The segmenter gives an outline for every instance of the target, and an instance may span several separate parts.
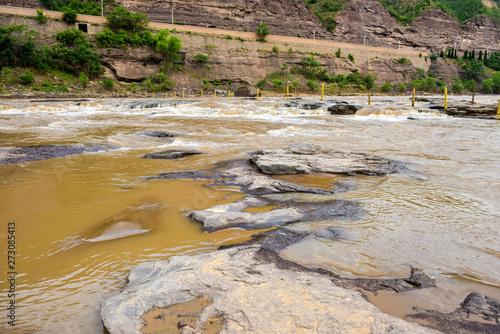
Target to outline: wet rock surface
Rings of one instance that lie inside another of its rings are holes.
[[[0,147],[0,164],[7,164],[32,161],[61,157],[91,152],[95,152],[115,149],[116,147],[102,145],[88,146],[81,145],[67,146],[45,145],[41,145],[39,146],[26,146],[4,147]]]
[[[193,150],[167,150],[159,152],[151,153],[144,155],[144,158],[149,159],[175,159],[184,157],[189,156],[202,154],[204,153],[199,151]]]
[[[144,323],[141,317],[156,307],[165,308],[202,299],[210,299],[211,303],[207,305],[197,314],[197,318],[189,324],[188,333],[199,333],[213,319],[220,318],[220,333],[264,333],[293,332],[346,333],[356,331],[379,333],[429,333],[434,332],[416,324],[385,314],[362,298],[359,293],[340,288],[333,283],[329,276],[305,269],[294,270],[261,260],[259,253],[265,250],[272,252],[271,247],[263,248],[257,245],[249,245],[230,248],[206,254],[200,254],[193,256],[176,256],[165,261],[142,264],[133,269],[128,276],[129,282],[124,291],[110,298],[103,303],[101,315],[106,328],[112,333],[138,333],[144,330]]]
[[[347,184],[340,184],[332,185],[332,190],[303,186],[295,183],[277,179],[267,175],[264,175],[251,165],[248,160],[236,160],[217,164],[214,169],[173,173],[164,173],[151,177],[147,177],[150,179],[179,179],[184,178],[213,180],[215,182],[208,186],[237,186],[241,187],[242,191],[247,194],[257,196],[269,194],[297,192],[327,195],[331,195],[344,190],[352,189],[352,186]]]
[[[273,175],[296,174],[308,174],[314,172],[354,175],[358,173],[369,175],[383,175],[400,172],[404,170],[403,164],[387,159],[373,155],[362,153],[353,153],[331,149],[322,145],[310,144],[296,144],[284,149],[272,150],[262,150],[252,155],[251,159],[263,173]]]
[[[327,109],[330,113],[332,115],[354,115],[358,110],[363,109],[363,106],[359,105],[353,105],[345,103],[341,103],[328,107]]]
[[[417,314],[408,315],[407,318],[412,319],[420,319],[424,320],[434,327],[445,333],[490,333],[492,334],[500,332],[500,300],[486,296],[476,292],[469,294],[455,311],[447,314],[432,310],[427,310],[416,308]]]
[[[218,230],[233,227],[238,227],[248,229],[259,229],[299,222],[316,221],[331,218],[354,218],[359,217],[360,210],[357,204],[353,202],[341,200],[314,202],[273,201],[260,198],[248,197],[239,201],[233,203],[215,206],[208,209],[193,212],[189,215],[193,220],[202,224],[204,231],[212,232]],[[246,212],[247,209],[273,204],[276,208],[268,211],[260,212]]]

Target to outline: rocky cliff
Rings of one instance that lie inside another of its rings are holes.
[[[326,38],[329,34],[314,13],[307,8],[303,0],[238,0],[234,1],[220,0],[203,1],[197,0],[173,1],[168,0],[118,0],[117,2],[130,10],[147,13],[150,20],[159,22],[172,23],[172,6],[173,8],[173,20],[183,25],[191,25],[241,31],[245,30],[255,32],[258,25],[262,22],[267,24],[273,34],[295,36],[312,37],[315,30],[317,37]]]
[[[408,26],[402,26],[394,19],[378,0],[351,0],[337,16],[337,25],[333,38],[338,41],[357,44],[363,44],[366,35],[366,45],[385,47],[417,48],[434,52],[438,52],[447,47],[453,47],[456,40],[456,47],[461,50],[483,49],[490,45],[489,52],[500,50],[499,44],[500,40],[500,24],[492,19],[484,16],[479,16],[472,20],[462,27],[458,21],[450,15],[440,10],[432,9],[426,10]]]

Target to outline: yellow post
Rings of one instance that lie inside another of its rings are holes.
[[[165,93],[165,98],[168,98],[168,92]]]
[[[231,98],[231,93],[229,89],[228,91],[228,100],[232,99]]]
[[[416,106],[415,105],[415,86],[413,86],[412,99],[412,107]]]
[[[153,99],[154,97],[154,91],[153,93]]]
[[[447,86],[445,86],[444,89],[444,108],[446,111],[448,107],[447,94]]]
[[[289,86],[287,86],[287,102],[289,99]]]
[[[323,101],[324,97],[324,83],[322,84],[321,93],[321,101]]]
[[[203,96],[203,88],[201,91],[201,99],[205,98]]]
[[[257,101],[259,101],[259,94],[260,90],[261,89],[257,88]]]
[[[182,97],[184,100],[184,89],[182,92]]]
[[[176,91],[174,91],[174,98],[176,98]]]
[[[216,100],[216,90],[214,90],[214,100]]]
[[[368,105],[371,105],[371,91],[369,91],[368,100]]]
[[[499,107],[498,105],[496,120],[499,120],[500,118],[500,100],[499,103]]]

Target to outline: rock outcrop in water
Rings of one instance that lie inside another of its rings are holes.
[[[217,230],[234,227],[238,227],[248,229],[259,229],[299,222],[315,221],[334,218],[355,218],[359,216],[360,209],[356,203],[342,200],[334,200],[313,202],[293,201],[273,201],[260,198],[249,197],[234,203],[220,205],[207,209],[193,212],[189,215],[193,220],[202,224],[204,231],[212,232]],[[273,204],[276,208],[259,212],[253,212],[245,211],[252,208],[265,206]]]
[[[110,333],[134,333],[147,332],[150,327],[160,330],[173,329],[180,333],[200,333],[214,322],[218,322],[220,333],[267,333],[322,332],[348,333],[358,331],[376,333],[434,333],[418,324],[410,323],[384,313],[362,298],[359,293],[340,288],[326,275],[303,269],[293,270],[260,260],[263,248],[256,246],[243,246],[192,256],[177,256],[165,261],[142,264],[133,269],[128,277],[129,282],[124,291],[106,300],[102,307],[103,322]],[[177,312],[185,303],[198,304],[197,313],[191,315],[192,321],[188,325],[183,319],[185,312]],[[148,316],[153,311],[156,316]],[[148,319],[144,328],[144,319]]]
[[[273,175],[296,174],[308,174],[312,172],[353,175],[357,174],[378,175],[384,175],[398,172],[403,169],[402,164],[400,163],[376,156],[362,153],[353,153],[345,151],[334,150],[321,145],[307,144],[297,144],[284,149],[272,150],[262,150],[252,155],[251,159],[259,168],[264,173]]]
[[[151,153],[145,155],[144,158],[149,159],[175,159],[184,157],[189,156],[202,154],[204,153],[199,151],[193,150],[167,150],[159,152]]]
[[[24,146],[4,147],[0,147],[0,164],[6,164],[42,160],[60,157],[64,157],[83,153],[103,151],[113,149],[116,147],[107,146],[103,145],[87,146],[82,145],[68,146],[44,145],[38,146]]]

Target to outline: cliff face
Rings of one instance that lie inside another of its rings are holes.
[[[178,24],[199,26],[241,31],[245,29],[250,32],[255,32],[260,22],[267,23],[272,34],[293,36],[312,37],[315,29],[317,38],[325,38],[330,34],[321,24],[318,18],[306,6],[303,0],[238,0],[234,1],[224,0],[211,0],[205,1],[197,0],[172,1],[168,0],[118,0],[117,3],[126,7],[130,10],[146,13],[151,21],[172,23],[172,6],[174,6],[174,19]]]
[[[500,40],[500,24],[488,17],[480,16],[468,22],[464,28],[452,16],[439,10],[431,9],[427,10],[408,26],[401,26],[396,21],[381,4],[378,0],[351,0],[337,16],[337,26],[334,36],[335,40],[348,43],[363,44],[364,35],[366,38],[366,45],[385,47],[417,48],[423,50],[434,52],[438,52],[447,47],[451,47],[456,43],[456,47],[460,50],[471,49],[480,49],[490,45],[490,51],[496,51],[500,50],[499,44]]]

